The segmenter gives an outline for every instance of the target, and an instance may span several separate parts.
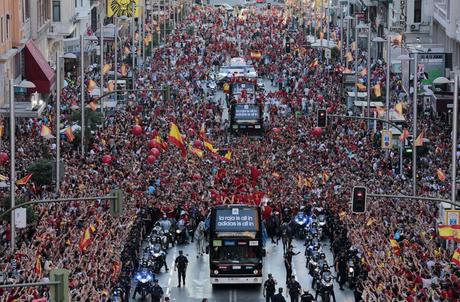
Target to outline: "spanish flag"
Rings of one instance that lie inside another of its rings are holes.
[[[395,110],[398,114],[403,115],[403,103],[399,102],[401,103],[396,104],[395,106]]]
[[[310,63],[310,68],[316,68],[319,64],[318,60],[316,58],[314,61]]]
[[[108,88],[107,86],[109,92],[113,92],[115,90],[115,86],[113,81],[109,81],[108,86]]]
[[[401,134],[399,139],[401,140],[399,141],[403,141],[402,142],[406,140],[410,135],[409,131],[407,129],[403,129],[403,133]]]
[[[232,153],[231,151],[224,149],[220,150],[217,150],[217,152],[213,154],[218,158],[218,159],[225,162],[229,162],[231,161]]]
[[[215,154],[216,153],[218,152],[218,149],[214,148],[214,146],[208,141],[204,141],[204,145],[207,150]]]
[[[9,178],[5,176],[0,174],[0,181],[7,181],[8,179]]]
[[[26,185],[30,180],[33,174],[31,173],[29,173],[29,174],[22,178],[16,181],[16,185]]]
[[[91,93],[94,89],[96,86],[96,82],[92,80],[89,80],[87,87],[88,92],[90,92]]]
[[[454,253],[452,258],[452,262],[454,263],[458,266],[460,266],[460,248],[457,248]]]
[[[360,72],[360,75],[363,77],[367,75],[367,68],[363,68]]]
[[[170,132],[169,131],[168,142],[175,145],[181,150],[181,155],[184,159],[186,156],[187,152],[183,141],[182,136],[177,125],[175,123],[171,123]]]
[[[111,70],[111,64],[105,64],[102,71],[104,76],[106,74]]]
[[[419,135],[415,141],[415,145],[416,147],[419,146],[423,146],[424,142],[424,129]]]
[[[74,133],[73,135],[72,127],[69,127],[65,130],[65,134],[69,142],[72,142],[75,138]]]
[[[352,42],[351,47],[352,51],[355,51],[356,49],[356,42]]]
[[[443,182],[445,181],[446,177],[442,170],[441,169],[437,169],[436,174],[439,180]]]
[[[42,256],[40,255],[38,255],[35,261],[34,270],[35,273],[39,275],[43,274],[42,273],[42,260],[41,262]]]
[[[201,158],[201,156],[202,158],[204,153],[203,150],[196,148],[191,145],[189,145],[189,151],[194,154]]]
[[[324,183],[326,183],[329,179],[330,177],[328,173],[327,172],[323,172],[322,175],[323,184]]]
[[[95,229],[94,225],[90,224],[90,226],[86,228],[81,238],[79,243],[79,247],[81,252],[86,251],[92,240],[92,234],[94,233]]]
[[[158,133],[154,136],[154,140],[160,145],[161,145],[163,150],[167,150],[168,145],[167,144],[165,141],[164,143],[160,135]]]
[[[374,95],[377,97],[381,97],[381,89],[380,84],[376,84],[373,88]]]
[[[0,125],[0,137],[1,139],[4,135],[5,128],[4,125]]]

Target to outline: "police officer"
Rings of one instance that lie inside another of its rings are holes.
[[[338,280],[337,280],[340,286],[340,290],[344,290],[343,285],[345,284],[347,277],[347,261],[346,257],[344,253],[340,253],[337,259],[336,264],[336,270],[338,274]]]
[[[179,255],[175,260],[175,271],[177,268],[178,274],[178,287],[181,287],[181,278],[183,282],[184,287],[185,285],[186,269],[188,264],[188,260],[186,256],[183,255],[183,251],[181,250],[179,251]]]
[[[288,290],[289,288],[289,293],[291,300],[291,302],[299,302],[299,296],[301,292],[301,287],[299,283],[295,278],[294,276],[291,276],[290,280],[287,286]]]
[[[276,286],[277,282],[276,281],[273,277],[272,274],[268,274],[268,278],[264,283],[264,297],[266,298],[266,302],[273,302],[273,297],[275,294],[276,290]]]
[[[286,284],[288,284],[290,276],[292,275],[292,257],[299,254],[300,252],[295,253],[293,250],[293,249],[292,245],[290,245],[287,252],[285,254],[284,258],[284,262],[286,270]]]
[[[274,295],[272,299],[272,302],[286,302],[286,301],[283,295],[283,288],[280,287],[278,290],[278,294]]]
[[[154,284],[151,290],[151,302],[160,302],[162,298],[164,293],[161,287],[158,283],[158,279],[154,279]]]

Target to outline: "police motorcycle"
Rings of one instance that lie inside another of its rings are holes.
[[[314,297],[308,290],[304,290],[304,291],[300,297],[300,302],[314,302],[316,301]]]
[[[146,298],[151,292],[153,286],[153,282],[155,278],[155,276],[148,267],[144,266],[144,262],[136,273],[135,272],[134,278],[136,283],[135,290],[133,295],[133,299],[135,299],[138,293],[139,294],[140,294],[142,300],[146,299]]]
[[[154,272],[158,274],[161,270],[166,258],[166,252],[163,247],[160,237],[156,237],[156,242],[145,247],[144,252],[145,257],[147,257],[149,266]]]
[[[307,259],[307,264],[311,256],[311,252],[314,250],[320,251],[322,250],[321,246],[321,242],[319,240],[317,236],[308,235],[308,242],[307,240],[305,244],[306,246],[305,255]]]
[[[313,276],[314,273],[316,268],[318,267],[318,263],[321,258],[321,253],[318,246],[315,246],[312,251],[309,257],[307,257],[306,268],[307,266],[310,275]]]
[[[295,215],[294,220],[294,236],[298,239],[304,239],[306,235],[307,232],[305,228],[311,219],[311,217],[306,214],[302,209]]]
[[[319,255],[319,259],[317,261],[313,271],[312,274],[313,279],[312,280],[312,288],[317,290],[320,286],[321,277],[324,271],[329,270],[329,266],[326,260],[326,256],[322,251]]]
[[[111,300],[109,301],[114,302],[122,302],[123,300],[124,292],[122,288],[123,287],[117,286],[112,291]]]
[[[175,235],[175,239],[177,244],[183,244],[187,243],[187,236],[189,231],[188,224],[185,219],[186,213],[185,211],[181,211],[181,216],[179,220],[176,224]]]
[[[357,249],[356,249],[352,246],[349,251],[347,265],[347,280],[349,284],[349,288],[352,289],[355,287],[358,278],[360,273],[360,268],[359,266],[361,258],[361,255]]]
[[[330,302],[331,300],[331,295],[332,297],[334,302],[335,302],[335,296],[333,286],[333,282],[334,278],[329,268],[325,268],[321,274],[319,285],[319,286],[316,290],[316,299],[319,294],[320,296],[322,301],[325,302]]]
[[[166,252],[169,247],[169,243],[170,243],[169,237],[165,232],[159,222],[156,222],[148,239],[150,244],[153,244],[159,241],[161,243],[162,247]]]

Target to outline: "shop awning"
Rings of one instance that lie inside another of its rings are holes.
[[[40,93],[49,93],[53,90],[55,83],[55,73],[48,63],[44,56],[32,40],[29,40],[25,46],[25,78],[32,82],[36,85],[36,91]]]

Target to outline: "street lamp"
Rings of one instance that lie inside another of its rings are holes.
[[[391,62],[390,64],[391,58],[391,41],[390,37],[387,37],[387,39],[385,39],[381,37],[377,37],[372,40],[372,41],[376,43],[382,43],[387,42],[387,56],[386,63],[387,61],[386,68],[386,85],[385,83],[386,89],[386,118],[387,122],[389,122],[390,118],[390,112],[389,114],[390,108],[390,68]],[[386,124],[386,128],[388,131],[388,123]],[[370,52],[368,54],[370,57]]]
[[[60,181],[60,126],[61,128],[60,121],[60,112],[61,90],[61,84],[60,77],[61,79],[60,70],[60,63],[61,59],[77,59],[76,55],[72,53],[67,53],[62,55],[58,50],[56,53],[56,73],[57,85],[56,89],[57,93],[56,92],[57,97],[56,108],[56,130],[57,132],[56,139],[56,191],[59,195]],[[83,78],[82,80],[82,86],[83,84]]]
[[[453,111],[452,144],[452,171],[451,198],[454,203],[456,200],[456,167],[457,163],[456,154],[457,143],[458,121],[457,122],[458,116],[458,92],[459,78],[458,71],[455,71],[454,76],[454,80],[452,81],[444,77],[440,77],[433,80],[433,84],[454,84],[453,107]]]
[[[35,84],[31,82],[26,80],[22,80],[18,85],[14,85],[14,80],[11,79],[9,82],[10,90],[9,108],[10,110],[9,114],[10,124],[10,198],[11,208],[15,208],[15,184],[16,180],[15,159],[15,111],[14,92],[14,88],[17,87],[27,89],[32,89],[37,88]],[[14,253],[15,247],[15,211],[11,211],[11,247],[12,253]]]
[[[414,61],[414,66],[413,89],[414,89],[413,96],[413,134],[412,145],[413,151],[412,149],[413,161],[412,165],[413,191],[413,196],[416,196],[417,192],[417,183],[416,172],[417,168],[416,163],[416,145],[415,143],[417,136],[417,90],[418,72],[417,53],[418,52],[414,52],[414,59],[410,58],[409,55],[401,55],[396,58],[402,62],[405,61]],[[387,90],[389,89],[387,86]]]
[[[368,27],[364,24],[360,23],[355,26],[355,63],[354,61],[355,69],[355,98],[354,96],[355,104],[356,104],[357,99],[358,95],[358,91],[357,87],[358,81],[358,55],[359,57],[358,48],[358,30],[367,28]]]

